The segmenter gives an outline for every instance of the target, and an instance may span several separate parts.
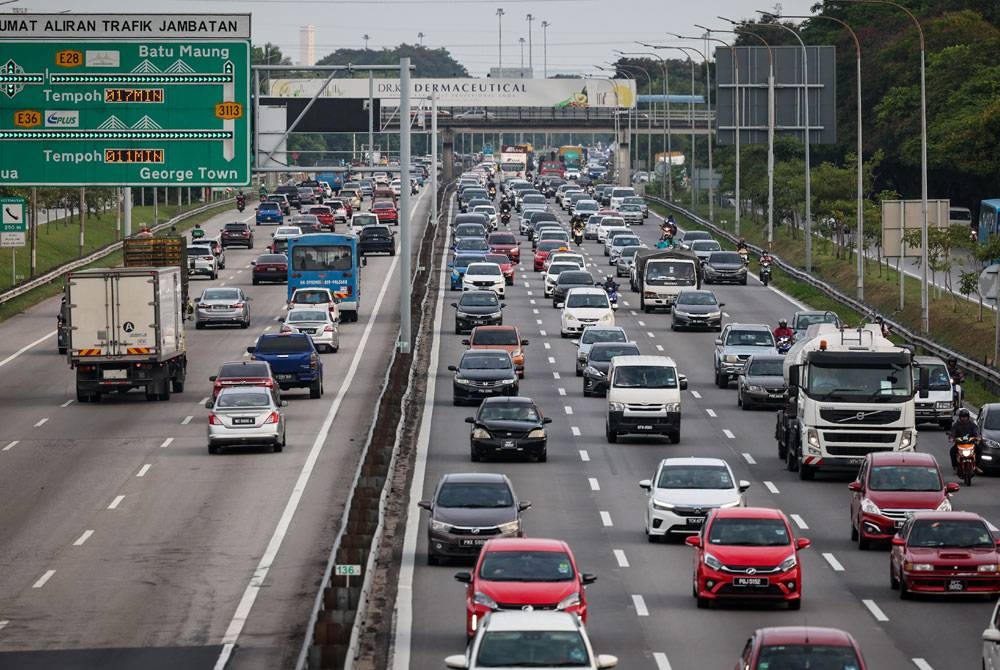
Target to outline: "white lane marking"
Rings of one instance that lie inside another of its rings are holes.
[[[763,483],[770,493],[775,494],[781,493],[778,489],[773,482],[765,480]]]
[[[613,523],[609,512],[605,511],[599,511],[603,526],[608,527],[612,527]],[[624,558],[624,553],[621,557]],[[627,566],[621,566],[626,568]]]
[[[789,515],[791,519],[795,522],[799,529],[808,530],[809,528],[808,524],[806,523],[800,515],[794,513]]]
[[[532,312],[537,315],[538,314],[540,313],[538,309],[537,308],[533,308]]]
[[[701,393],[695,390],[691,390],[693,391],[690,391],[691,395],[697,399],[701,399],[702,398]]]
[[[665,653],[661,652],[654,652],[653,657],[655,662],[657,666],[657,670],[672,670],[672,667]]]
[[[661,351],[660,352],[664,351],[664,347],[661,345],[657,344],[656,347],[657,351]]]
[[[925,659],[921,658],[914,658],[911,659],[915,666],[921,670],[933,670],[933,668]]]
[[[638,320],[638,322],[637,322],[640,327],[645,327],[646,323],[642,320]]]
[[[529,303],[533,305],[536,304],[535,298],[534,300],[533,298],[529,300]],[[536,313],[537,315],[538,311],[536,309],[534,313]]]
[[[544,342],[543,345],[546,350],[551,349],[551,346],[549,342]]]
[[[37,589],[42,588],[56,572],[53,568],[45,572],[32,586],[32,588]]]
[[[539,319],[537,319],[536,322],[537,325],[541,325],[543,324],[543,320]]]
[[[72,404],[75,400],[76,399],[69,399],[60,405],[61,409],[67,407]]]
[[[51,332],[39,338],[18,350],[0,362],[0,368],[39,344],[57,334],[57,331],[51,331]]]
[[[649,616],[649,613],[642,595],[633,594],[631,597],[633,602],[634,607],[636,611],[637,616]]]
[[[577,437],[581,436],[581,432],[578,426],[571,426],[571,432],[573,436]]]
[[[838,572],[846,570],[843,566],[833,554],[828,552],[825,552],[821,554],[833,570]]]
[[[756,462],[752,455],[748,453],[744,452],[742,455],[747,464],[752,465],[756,464]]]
[[[523,281],[525,289],[530,287],[530,283],[528,281]]]
[[[647,336],[651,338],[655,338],[655,334],[651,331],[647,331]]]
[[[144,464],[137,473],[135,477],[144,477],[151,467],[151,464]]]
[[[34,424],[34,427],[40,427],[43,425],[49,420],[48,417],[44,417]]]
[[[14,440],[10,442],[4,447],[3,447],[2,451],[8,451],[10,450],[20,442],[19,440]]]
[[[567,415],[572,415],[573,413],[573,408],[570,406],[564,406],[564,410]]]
[[[204,407],[204,403],[211,399],[208,395],[196,403]]]
[[[620,549],[614,549],[613,552],[614,555],[619,567],[624,568],[631,567],[624,551]]]
[[[552,374],[553,374],[553,378],[557,380],[561,378],[559,372],[554,371]]]
[[[9,620],[0,620],[0,630],[2,630],[10,623]]]
[[[249,352],[244,351],[242,355],[243,357],[247,358],[250,356]]]
[[[590,461],[590,457],[587,451],[588,450],[579,450],[579,454],[582,462],[588,462]]]
[[[630,315],[632,316],[636,316],[638,315],[637,311],[633,310],[630,310]]]
[[[221,281],[220,286],[221,286],[225,287],[227,282],[222,282]]]
[[[168,437],[170,438],[167,438],[161,443],[160,448],[166,448],[170,446],[174,439],[173,437]]]
[[[730,316],[728,313],[724,312],[723,311],[722,315],[727,318],[731,317]]]
[[[565,396],[566,394],[566,389],[561,387],[557,389],[560,396]]]
[[[526,290],[526,295],[531,296],[533,295],[533,292],[529,290],[527,292]]]
[[[592,477],[587,479],[588,480],[591,491],[600,491],[600,485],[598,479]]]
[[[112,510],[117,509],[121,502],[124,500],[125,496],[123,495],[117,495],[109,505],[106,509]]]
[[[73,546],[81,546],[94,534],[95,530],[85,530],[77,540],[73,542]]]
[[[549,358],[548,356],[548,362],[551,364],[555,364],[555,358],[550,356]]]
[[[718,417],[717,416],[716,412],[712,409],[710,408],[706,408],[705,410],[709,417],[714,418]]]
[[[735,439],[735,436],[730,429],[723,429],[723,433],[725,434],[728,439]],[[753,462],[748,460],[748,462],[752,463]]]
[[[540,328],[539,335],[543,337],[547,336],[547,332],[545,330],[541,329]]]
[[[272,327],[273,326],[269,325],[262,330],[265,332],[269,331]]]
[[[630,304],[627,300],[623,300],[623,305],[629,308]]]
[[[861,603],[866,607],[876,620],[882,622],[889,621],[889,618],[873,600],[869,599],[863,599]]]
[[[188,415],[181,421],[181,425],[186,425],[190,423],[193,419],[194,418],[192,415]]]

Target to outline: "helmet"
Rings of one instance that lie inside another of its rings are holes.
[[[780,320],[779,321],[779,327],[783,328],[787,327],[787,321],[786,319],[782,319]]]
[[[970,413],[968,409],[964,408],[963,408],[959,410],[958,414],[959,418],[970,418]]]

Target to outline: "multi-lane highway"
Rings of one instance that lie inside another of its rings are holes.
[[[887,549],[860,552],[850,540],[847,479],[822,476],[811,482],[801,481],[776,458],[773,411],[743,411],[736,405],[736,389],[720,390],[713,384],[712,355],[715,333],[670,331],[668,314],[643,314],[625,280],[617,319],[644,353],[671,355],[691,382],[683,396],[681,444],[637,439],[608,444],[603,433],[605,400],[582,397],[580,378],[574,376],[575,345],[559,336],[559,313],[543,295],[540,275],[531,271],[529,242],[522,242],[522,261],[514,286],[508,288],[504,322],[518,324],[529,343],[521,394],[531,396],[554,421],[549,427],[548,462],[469,462],[467,417],[475,408],[452,406],[450,365],[455,364],[464,348],[452,328],[451,295],[444,280],[439,297],[438,341],[432,361],[433,397],[428,401],[430,428],[421,444],[410,508],[411,519],[399,597],[395,668],[441,668],[444,656],[464,650],[464,588],[452,576],[469,565],[427,566],[425,517],[414,503],[430,497],[440,476],[453,472],[502,472],[509,475],[520,498],[534,504],[524,515],[527,535],[565,539],[572,546],[581,570],[598,574],[598,582],[588,588],[589,632],[597,652],[618,655],[622,669],[692,670],[732,668],[749,634],[757,627],[794,624],[826,625],[846,629],[858,639],[870,668],[940,670],[979,667],[980,636],[993,604],[982,600],[902,600],[889,587]],[[651,477],[660,458],[677,455],[716,456],[728,460],[738,479],[750,480],[749,504],[782,508],[791,518],[798,534],[814,542],[801,556],[804,567],[803,606],[797,613],[780,606],[718,606],[700,611],[691,595],[693,549],[682,544],[649,544],[643,532],[642,514],[646,501],[637,481]],[[724,304],[724,322],[775,323],[802,306],[751,278],[749,286],[712,287]],[[1000,482],[984,478],[953,496],[954,508],[975,511],[996,522],[995,498]],[[944,433],[930,426],[919,434],[919,449],[935,454],[950,476]],[[600,246],[590,241],[582,246],[595,274],[609,270]],[[636,230],[651,247],[659,232],[655,216]]]
[[[212,392],[210,378],[224,361],[241,360],[259,333],[276,331],[286,296],[285,285],[251,286],[250,262],[268,242],[272,228],[260,226],[253,250],[227,248],[227,266],[216,281],[191,279],[192,296],[209,286],[240,286],[252,299],[251,329],[188,329],[189,368],[185,394],[174,394],[169,402],[147,402],[142,393],[106,396],[99,405],[75,403],[74,374],[56,352],[54,328],[59,299],[47,301],[0,325],[0,529],[0,668],[211,668],[237,643],[227,668],[274,669],[293,665],[372,415],[379,388],[362,380],[383,378],[398,331],[398,257],[372,256],[363,272],[363,303],[359,322],[341,325],[339,354],[324,354],[326,394],[318,401],[294,390],[287,393],[288,446],[280,455],[267,450],[230,450],[220,456],[207,455],[204,402]],[[203,227],[213,236],[226,221],[252,221],[253,213],[217,215]],[[417,197],[412,221],[425,222],[430,193]]]

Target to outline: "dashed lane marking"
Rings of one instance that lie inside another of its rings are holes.
[[[910,660],[912,660],[915,666],[921,670],[933,670],[933,668],[925,659],[921,658],[914,658]]]
[[[73,546],[81,546],[94,534],[95,530],[85,530],[78,539],[73,542]]]
[[[672,670],[672,667],[665,653],[661,652],[654,652],[653,657],[655,662],[657,666],[657,670]]]
[[[41,588],[49,581],[56,571],[50,569],[45,572],[32,586],[32,588],[37,589]]]
[[[873,600],[869,599],[863,599],[862,603],[877,621],[884,622],[889,621],[889,618]]]
[[[692,390],[690,392],[693,397],[697,399],[701,399],[702,397],[700,393],[698,391]]]
[[[727,318],[731,317],[730,316],[728,313],[724,312],[723,311],[722,315]]]
[[[10,623],[9,620],[0,620],[0,630],[3,630]]]
[[[588,462],[590,461],[590,457],[587,451],[588,450],[579,450],[579,454],[582,462]]]
[[[717,416],[716,412],[712,409],[710,408],[706,408],[705,410],[709,417],[714,418],[718,417]]]
[[[2,451],[8,451],[10,450],[17,445],[21,441],[17,440],[13,440],[3,447]]]
[[[553,378],[557,380],[561,378],[560,373],[555,371],[553,371]]]
[[[570,406],[564,406],[564,410],[567,415],[572,415],[573,413],[573,408]]]
[[[197,404],[203,406],[204,406],[204,403],[211,399],[209,398],[211,397],[206,396],[196,403]]]
[[[571,432],[573,436],[578,437],[582,434],[578,426],[571,426]]]
[[[600,491],[600,485],[598,479],[592,477],[587,479],[591,490],[592,491]]]
[[[543,324],[543,320],[539,319],[536,319],[536,321],[537,325],[541,325]]]
[[[545,349],[551,349],[551,347],[550,343],[546,342],[544,342],[543,345]]]
[[[192,415],[188,415],[181,421],[181,425],[186,425],[190,423],[193,419],[194,418]]]
[[[840,572],[846,570],[843,566],[836,558],[832,553],[826,552],[821,554],[822,556],[834,571]]]
[[[151,467],[151,464],[144,464],[137,473],[135,477],[144,477]]]
[[[613,552],[614,555],[619,567],[624,568],[631,567],[624,551],[620,549],[614,549]]]
[[[742,455],[747,464],[751,465],[755,465],[757,463],[756,462],[752,455],[748,453],[744,452]]]
[[[61,409],[67,407],[72,404],[76,400],[74,399],[69,399],[60,405]]]
[[[661,345],[657,344],[656,347],[657,351],[661,351],[660,352],[664,351],[664,347]]]
[[[551,364],[555,364],[555,362],[556,362],[554,357],[550,356],[549,358],[548,356],[548,362]]]
[[[529,300],[529,304],[534,305],[536,304],[536,302],[534,298],[532,298]],[[536,315],[538,312],[536,309],[535,311]]]
[[[166,448],[170,446],[174,439],[173,437],[168,437],[170,438],[167,438],[161,443],[160,448]]]
[[[612,527],[613,523],[609,512],[605,511],[599,511],[603,526],[608,527]],[[626,568],[627,566],[621,566]],[[622,556],[624,559],[624,554]]]
[[[538,314],[540,313],[538,309],[537,308],[533,308],[532,312],[537,315]]]
[[[48,417],[44,417],[34,424],[34,427],[40,427],[46,423],[49,420]]]
[[[781,493],[778,489],[773,482],[765,480],[763,483],[770,493],[775,494]]]
[[[645,327],[646,323],[642,320],[638,320],[638,322],[637,322],[640,327]]]
[[[566,396],[566,389],[561,387],[560,386],[557,390],[559,395],[562,396]]]
[[[789,515],[791,519],[795,522],[799,529],[808,530],[809,528],[808,524],[804,521],[800,515],[794,513]]]
[[[125,496],[123,495],[117,495],[109,505],[107,509],[112,510],[117,509],[121,502],[124,500]]]
[[[638,315],[637,311],[633,310],[630,310],[630,315],[632,316],[636,316]]]
[[[725,434],[728,439],[735,439],[735,436],[730,429],[723,429],[723,433]],[[748,462],[752,462],[749,459],[748,460]]]
[[[647,333],[648,337],[653,338],[655,338],[655,334],[651,331],[647,331]]]
[[[540,336],[545,337],[547,336],[547,332],[544,330],[542,329],[541,328],[539,332]],[[546,348],[548,348],[547,346]]]
[[[649,612],[646,606],[643,596],[634,593],[631,597],[633,602],[633,605],[636,611],[637,616],[649,616]]]

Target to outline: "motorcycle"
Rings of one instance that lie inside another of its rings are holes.
[[[759,278],[761,282],[765,287],[768,286],[771,276],[772,271],[771,268],[771,261],[761,261],[760,264],[759,274]]]
[[[580,227],[575,227],[573,230],[573,239],[574,243],[578,246],[582,246],[584,239],[584,230]]]
[[[488,190],[489,197],[491,200],[496,198],[496,187],[494,186],[490,186]]]
[[[741,256],[744,266],[749,266],[749,253],[748,249],[744,248],[737,249],[737,253]]]
[[[236,207],[241,214],[244,210],[246,205],[244,196],[241,195],[236,197]]]
[[[618,310],[618,290],[619,286],[617,282],[611,281],[613,282],[597,285],[606,291],[608,298],[613,310]]]
[[[966,435],[964,436],[955,438],[955,444],[957,451],[957,462],[956,471],[959,478],[963,481],[965,486],[971,486],[973,478],[977,470],[976,455],[977,438]]]
[[[784,355],[789,351],[794,342],[793,338],[788,336],[783,336],[778,338],[776,344],[776,348],[779,354]]]
[[[511,217],[510,210],[503,210],[500,215],[500,219],[504,226],[506,226],[509,224]]]

